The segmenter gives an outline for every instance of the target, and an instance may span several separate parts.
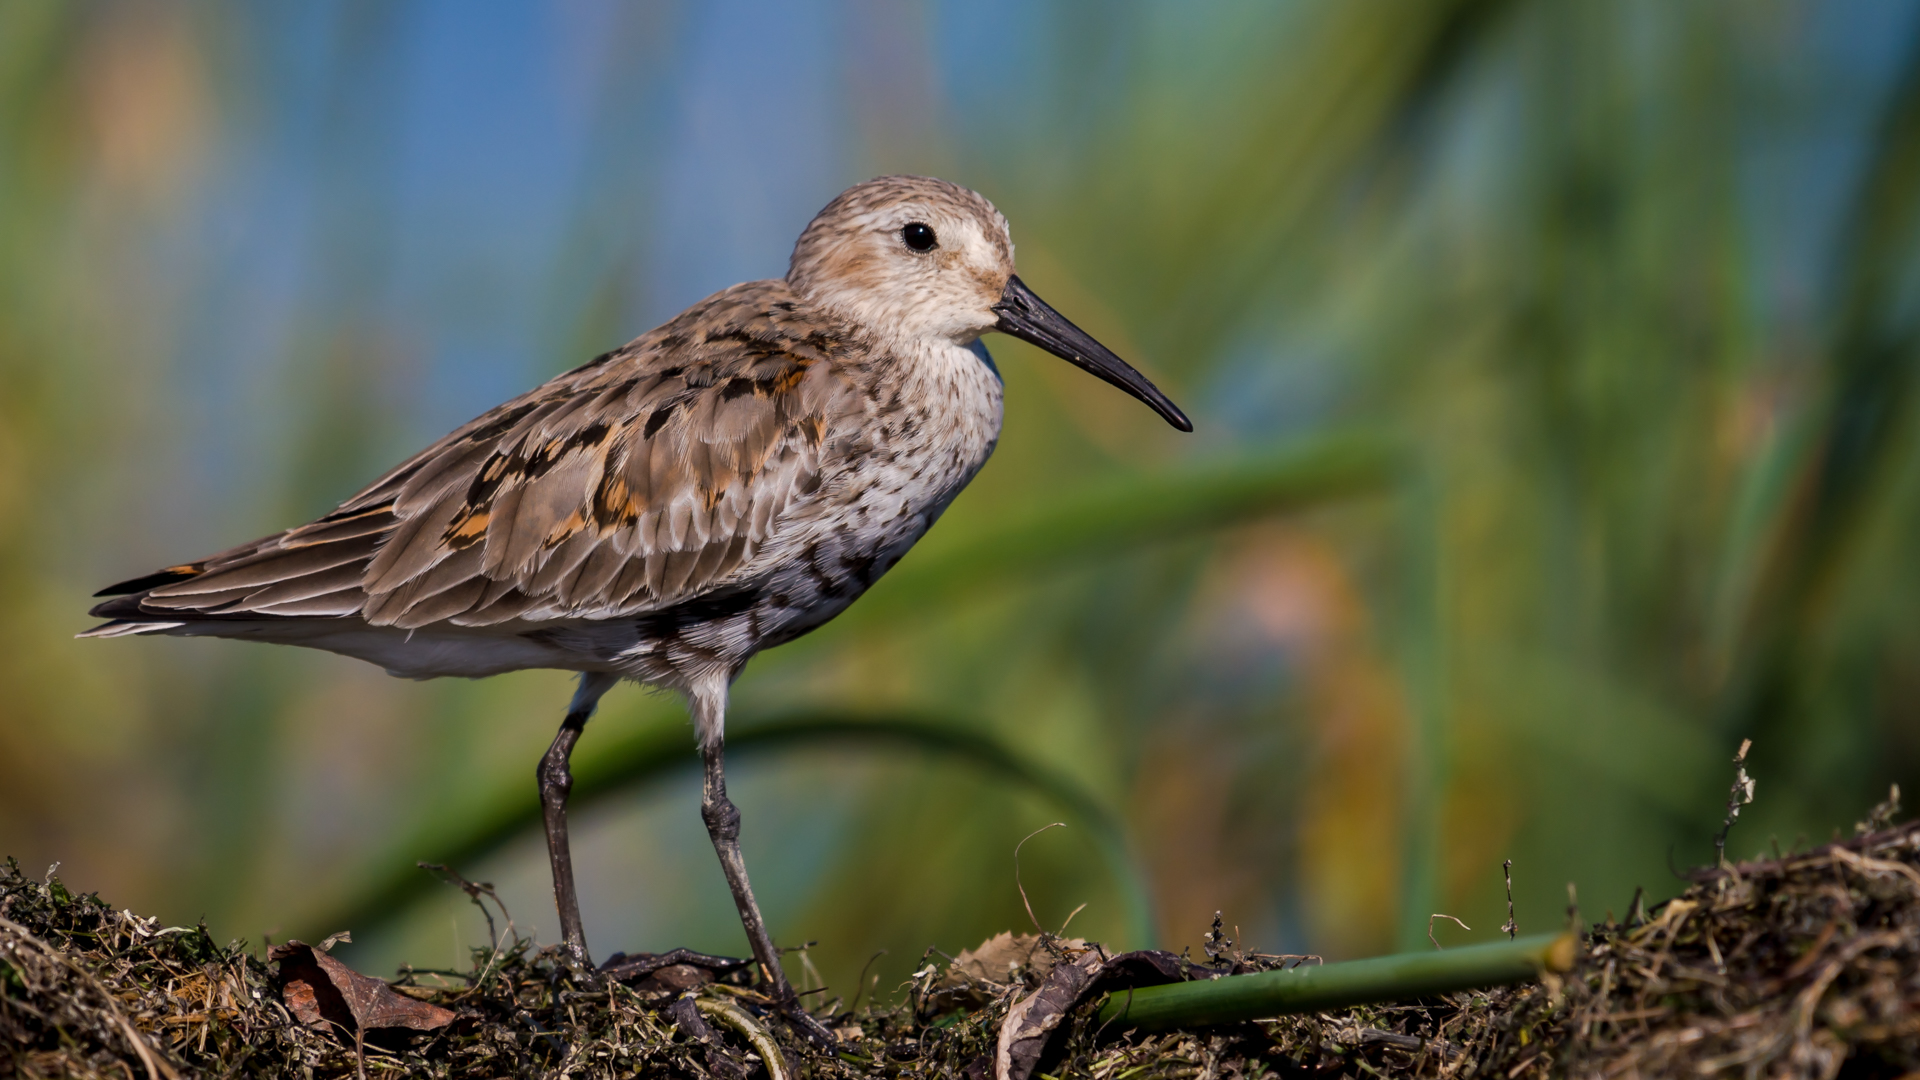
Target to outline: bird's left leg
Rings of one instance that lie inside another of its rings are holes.
[[[704,762],[702,816],[720,861],[756,961],[768,981],[773,998],[780,1011],[810,1039],[825,1047],[835,1040],[816,1019],[802,1008],[783,970],[780,960],[750,886],[739,846],[740,813],[727,796],[724,775],[724,716],[727,684],[720,682],[717,688],[697,686],[689,695]]]
[[[582,673],[580,684],[558,733],[537,770],[557,910],[561,925],[564,948],[573,962],[589,970],[592,966],[584,938],[572,865],[565,807],[572,787],[569,756],[600,698],[617,682],[617,676],[605,673]]]

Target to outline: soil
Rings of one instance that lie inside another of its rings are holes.
[[[349,987],[345,966],[323,959],[327,946],[282,945],[279,960],[210,939],[203,927],[167,928],[45,879],[31,879],[10,862],[0,873],[0,1077],[108,1077],[131,1080],[195,1077],[495,1076],[660,1077],[991,1077],[1002,1019],[1086,943],[1004,935],[949,961],[934,954],[893,1002],[807,1001],[841,1041],[830,1051],[813,1049],[784,1024],[740,968],[705,958],[628,958],[621,981],[570,970],[555,953],[505,935],[501,948],[476,950],[472,969],[458,974],[408,971],[385,986]],[[1143,1034],[1097,1030],[1097,993],[1067,1012],[1038,1063],[1038,1075],[1119,1080],[1285,1076],[1612,1077],[1696,1075],[1902,1077],[1920,1071],[1920,822],[1891,829],[1874,819],[1853,839],[1798,854],[1699,872],[1682,896],[1588,930],[1577,969],[1549,982],[1286,1017],[1218,1029]],[[1211,961],[1268,968],[1289,960],[1223,951]],[[338,1001],[369,1003],[350,1015]]]

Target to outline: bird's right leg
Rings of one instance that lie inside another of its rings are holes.
[[[548,847],[552,868],[554,894],[565,948],[572,961],[589,970],[592,966],[586,947],[572,865],[565,807],[572,788],[570,755],[599,700],[617,681],[617,675],[584,672],[565,719],[537,770]]]
[[[740,813],[727,795],[724,773],[724,716],[726,704],[726,682],[716,680],[693,686],[687,694],[697,730],[705,770],[701,811],[756,961],[767,982],[776,1008],[810,1040],[822,1047],[832,1047],[835,1038],[800,1003],[781,965],[780,954],[769,933],[750,886],[739,845]]]

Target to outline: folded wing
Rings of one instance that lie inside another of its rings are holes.
[[[849,392],[830,359],[847,346],[822,328],[797,322],[774,281],[730,289],[637,341],[493,410],[451,434],[318,520],[198,562],[174,567],[102,592],[125,594],[94,608],[95,615],[126,620],[171,620],[345,617],[406,629],[442,624],[474,627],[569,618],[604,619],[653,611],[726,585],[750,573],[795,505],[815,495],[831,465],[831,433],[853,408]]]

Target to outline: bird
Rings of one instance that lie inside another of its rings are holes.
[[[847,608],[916,543],[989,459],[1002,429],[1003,382],[980,337],[992,331],[1026,340],[1138,398],[1181,432],[1193,430],[1187,416],[1147,378],[1040,299],[1017,275],[1008,221],[983,195],[941,179],[893,174],[854,185],[830,201],[799,235],[785,277],[738,284],[707,297],[660,326],[477,417],[406,460],[315,521],[109,587],[90,614],[107,620],[79,637],[204,636],[310,647],[373,662],[397,677],[480,677],[533,667],[578,673],[578,683],[557,733],[536,770],[564,956],[583,971],[593,970],[578,906],[567,827],[571,753],[603,695],[623,679],[684,695],[704,768],[701,813],[771,1000],[816,1041],[823,1031],[798,1004],[749,883],[739,846],[740,813],[726,794],[723,743],[729,688],[752,656],[814,630]]]

